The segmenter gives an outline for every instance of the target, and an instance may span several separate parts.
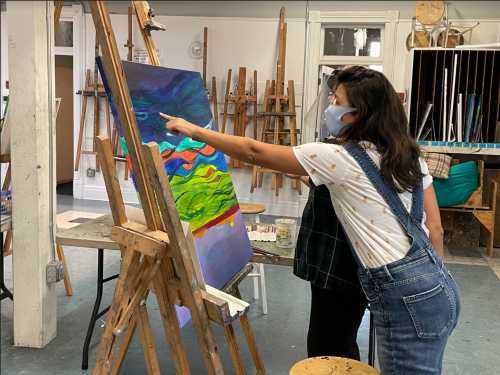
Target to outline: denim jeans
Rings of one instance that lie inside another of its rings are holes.
[[[441,375],[443,356],[448,338],[457,324],[460,310],[459,292],[457,285],[439,257],[436,256],[428,237],[421,225],[423,216],[423,190],[421,182],[413,189],[411,213],[407,211],[396,191],[383,180],[378,169],[364,149],[356,144],[346,145],[346,149],[356,160],[390,208],[409,237],[411,246],[404,258],[377,268],[368,269],[361,266],[359,270],[359,278],[373,314],[377,341],[377,352],[382,375]]]
[[[422,249],[415,247],[402,259],[380,268],[360,270],[360,280],[369,302],[374,321],[377,340],[377,352],[382,375],[410,375],[441,374],[443,354],[449,336],[457,324],[460,308],[459,295],[457,285],[441,260],[434,255],[431,248]]]

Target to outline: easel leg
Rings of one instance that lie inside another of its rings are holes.
[[[138,316],[136,313],[129,324],[129,325],[125,335],[115,362],[115,365],[112,370],[111,375],[115,375],[119,374],[122,365],[126,355],[131,340],[135,332],[137,325],[137,320]]]
[[[257,349],[257,346],[255,340],[248,318],[246,314],[240,317],[241,324],[247,343],[250,352],[254,362],[258,375],[265,375],[265,369]]]
[[[229,350],[234,367],[237,375],[244,375],[245,371],[242,363],[233,327],[231,323],[224,325],[224,331],[227,341]]]
[[[158,300],[158,304],[166,337],[168,341],[172,355],[173,360],[176,371],[176,374],[189,374],[190,372],[189,365],[183,343],[181,337],[180,329],[174,305],[171,303],[164,281],[160,275],[163,273],[159,273],[155,281],[155,292]]]
[[[73,292],[69,273],[66,261],[64,252],[62,246],[58,244],[56,244],[56,249],[58,257],[58,259],[62,262],[64,270],[64,283],[67,296],[72,296]]]
[[[125,248],[122,251],[123,259],[120,274],[117,281],[113,298],[107,318],[107,323],[104,332],[103,331],[96,357],[96,364],[92,375],[108,374],[111,369],[111,360],[116,342],[116,338],[113,333],[113,330],[120,316],[121,312],[128,302],[128,295],[126,292],[126,282],[130,275],[130,266],[139,260],[140,253]]]
[[[88,97],[87,96],[83,96],[83,100],[82,109],[80,120],[80,125],[78,141],[76,158],[75,162],[75,166],[74,170],[77,171],[79,170],[80,160],[81,159],[82,147],[84,133],[85,121],[87,106]]]
[[[153,333],[152,333],[148,315],[147,310],[145,305],[140,305],[137,312],[140,334],[141,341],[144,353],[147,370],[149,375],[160,374],[160,368],[155,347]]]

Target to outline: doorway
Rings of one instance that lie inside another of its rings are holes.
[[[73,87],[73,56],[67,55],[55,55],[55,76],[56,98],[60,98],[60,103],[56,121],[56,171],[57,193],[65,195],[73,195],[73,142],[74,136],[73,132],[74,128],[73,99],[74,88]]]

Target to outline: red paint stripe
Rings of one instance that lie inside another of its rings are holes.
[[[211,227],[224,220],[231,216],[239,210],[239,204],[236,204],[236,205],[232,207],[227,211],[221,215],[216,218],[213,219],[201,227],[198,228],[191,233],[196,234],[201,231],[207,230]]]

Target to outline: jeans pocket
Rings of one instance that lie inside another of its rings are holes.
[[[437,286],[429,290],[414,295],[403,297],[404,303],[409,313],[417,334],[418,338],[438,338],[449,331],[454,321],[453,315],[454,313],[454,305],[451,299],[448,291],[442,284],[438,284]]]

